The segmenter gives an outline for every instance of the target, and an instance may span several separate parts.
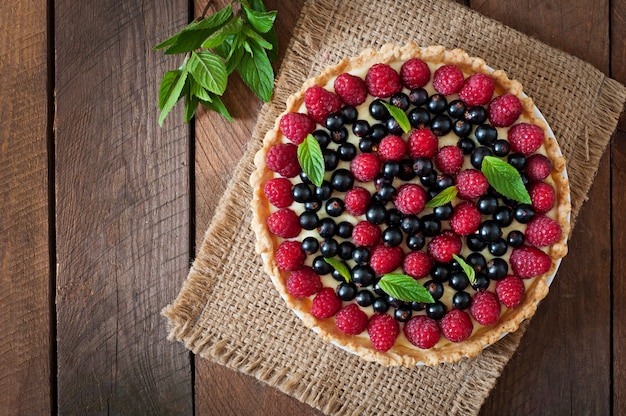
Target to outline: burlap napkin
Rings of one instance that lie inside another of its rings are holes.
[[[251,190],[247,181],[253,169],[253,156],[261,144],[262,138],[284,106],[287,96],[299,89],[303,81],[344,57],[357,55],[365,47],[378,47],[387,42],[403,44],[412,39],[423,45],[437,44],[465,49],[470,55],[483,57],[490,66],[503,69],[513,78],[520,80],[550,124],[568,161],[574,220],[595,176],[600,158],[615,128],[626,97],[626,89],[589,65],[452,2],[415,0],[411,2],[357,0],[343,1],[308,1],[303,9],[277,79],[275,97],[262,110],[248,150],[237,168],[208,230],[202,247],[176,300],[162,311],[170,323],[170,338],[177,340],[198,355],[251,375],[328,414],[476,414],[489,393],[501,371],[517,347],[526,325],[485,350],[479,357],[437,367],[386,368],[370,363],[322,341],[303,325],[284,305],[254,252],[254,236],[249,227]]]

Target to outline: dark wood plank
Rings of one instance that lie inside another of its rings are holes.
[[[190,354],[181,344],[166,341],[166,322],[159,311],[175,297],[188,271],[189,259],[189,130],[182,119],[182,108],[178,107],[160,129],[157,124],[157,90],[163,73],[180,63],[151,48],[188,22],[188,1],[115,1],[81,2],[58,0],[55,4],[56,87],[57,92],[56,181],[56,215],[58,272],[57,286],[58,362],[58,406],[60,414],[191,414],[193,409]]]
[[[48,60],[47,2],[42,0],[27,2],[0,2],[0,86],[0,96],[4,98],[0,111],[0,204],[0,309],[0,414],[50,414],[52,409],[50,374],[50,264],[48,214],[48,159],[47,152],[49,99],[48,92],[49,69]]]

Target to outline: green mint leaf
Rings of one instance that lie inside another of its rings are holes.
[[[238,17],[236,17],[231,20],[225,25],[208,37],[206,39],[201,45],[204,48],[211,49],[223,44],[227,37],[231,35],[236,35],[240,33],[244,27],[244,23],[242,19]]]
[[[228,74],[232,73],[236,68],[238,63],[240,62],[245,52],[243,48],[239,47],[240,38],[235,38],[233,41],[235,45],[231,50],[226,57],[226,63],[225,61],[226,69]]]
[[[324,260],[340,273],[340,274],[345,280],[345,281],[349,283],[351,278],[350,270],[348,268],[344,263],[332,258],[324,258]]]
[[[402,130],[406,133],[410,130],[411,126],[407,116],[405,112],[401,109],[386,102],[381,101],[384,106],[389,112],[392,117],[397,121]]]
[[[257,11],[250,8],[243,4],[243,9],[245,13],[247,19],[250,24],[254,29],[260,33],[266,33],[272,29],[276,17],[277,11],[264,12],[266,11]]]
[[[237,70],[243,80],[246,84],[259,98],[265,102],[269,101],[273,93],[274,81],[274,72],[268,57],[264,50],[254,43],[244,42],[244,47],[251,52],[242,56],[241,60],[237,66]]]
[[[186,83],[188,75],[187,67],[185,63],[182,69],[167,72],[164,76],[161,83],[158,96],[159,98],[159,107],[161,111],[160,115],[158,119],[158,123],[161,127],[164,120],[167,115],[182,96],[182,93]]]
[[[449,186],[442,191],[425,204],[426,207],[433,208],[438,207],[444,205],[453,200],[456,196],[458,192],[456,186]]]
[[[275,62],[278,58],[278,41],[276,33],[274,28],[272,27],[268,32],[263,34],[263,36],[266,40],[272,44],[272,49],[267,49],[267,55],[271,62]],[[248,4],[250,8],[258,12],[265,12],[267,11],[262,1],[263,0],[249,0]]]
[[[301,167],[304,172],[311,181],[314,184],[319,187],[323,183],[325,169],[324,160],[321,148],[318,141],[309,133],[306,138],[298,146],[297,153],[297,157]]]
[[[189,88],[190,90],[189,92],[191,96],[196,97],[198,100],[211,102],[212,100],[211,93],[208,91],[197,82],[190,82]],[[193,77],[189,77],[192,78],[193,80]]]
[[[221,100],[218,95],[213,95],[211,101],[201,101],[202,105],[209,109],[218,113],[225,117],[231,124],[234,120]]]
[[[396,299],[404,301],[411,301],[426,303],[435,303],[434,299],[428,290],[415,279],[405,274],[392,274],[384,274],[378,282],[380,288],[386,293]]]
[[[267,50],[271,50],[273,47],[273,45],[252,29],[246,26],[244,26],[242,32],[247,36],[249,40],[255,42],[262,48]]]
[[[227,81],[227,73],[225,65],[221,58],[209,51],[203,51],[199,52],[192,52],[188,65],[189,71],[193,77],[202,87],[215,94],[222,95],[226,89]]]
[[[453,258],[458,262],[464,272],[467,276],[469,280],[470,284],[474,285],[476,281],[475,272],[474,268],[468,264],[459,256],[455,254],[452,254]]]
[[[199,102],[198,98],[190,94],[185,97],[185,123],[189,123],[195,114],[197,110],[199,103]]]
[[[531,199],[518,171],[508,163],[494,156],[486,156],[483,160],[481,170],[487,179],[489,183],[496,191],[505,196],[522,203],[531,204]]]

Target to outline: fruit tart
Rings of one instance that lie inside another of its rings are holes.
[[[256,250],[262,257],[265,270],[289,308],[322,338],[367,360],[386,365],[434,365],[474,356],[531,317],[546,294],[562,257],[566,254],[569,229],[570,199],[565,162],[550,128],[520,84],[459,49],[448,50],[440,46],[421,47],[410,42],[403,46],[388,44],[379,50],[367,49],[360,56],[344,60],[304,83],[300,91],[291,95],[255,157],[256,170],[250,178],[253,189],[253,229],[257,237]]]

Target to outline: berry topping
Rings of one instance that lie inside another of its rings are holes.
[[[302,249],[301,243],[297,241],[288,240],[281,243],[276,252],[276,261],[280,270],[289,271],[296,270],[303,266],[306,256],[305,252]]]
[[[491,325],[498,321],[500,314],[500,305],[497,297],[493,292],[485,291],[479,291],[474,295],[470,310],[471,316],[479,323],[482,325],[487,326]]]
[[[492,125],[496,127],[507,127],[513,124],[518,119],[521,114],[523,109],[520,101],[514,94],[504,94],[493,99],[489,105],[488,110],[489,115],[488,118]]]
[[[537,247],[544,247],[549,246],[557,242],[561,238],[562,230],[558,222],[544,215],[535,215],[526,226],[525,237],[527,242]]]
[[[537,182],[531,184],[528,189],[529,194],[531,199],[532,205],[536,212],[540,214],[544,214],[551,210],[554,205],[555,201],[556,193],[554,188],[550,184],[543,182]]]
[[[264,186],[264,193],[272,205],[276,206],[278,208],[285,208],[289,206],[294,202],[291,194],[292,182],[285,178],[273,178],[268,180]]]
[[[352,232],[352,238],[355,244],[359,246],[364,246],[368,247],[377,245],[381,241],[382,232],[379,226],[373,224],[368,221],[361,221],[354,226]]]
[[[460,203],[454,207],[454,211],[450,220],[450,226],[456,234],[464,236],[474,233],[478,228],[481,222],[481,215],[478,209],[472,202],[466,201]]]
[[[485,194],[490,186],[487,179],[481,171],[471,169],[460,171],[456,177],[457,197],[464,199],[472,199],[477,198]]]
[[[378,157],[383,161],[387,161],[391,160],[398,161],[405,157],[407,148],[405,141],[401,137],[394,135],[389,135],[382,139],[382,140],[378,146]]]
[[[418,214],[423,210],[427,200],[427,195],[425,190],[419,185],[407,183],[401,186],[398,190],[394,203],[397,209],[404,214],[408,215],[411,214]]]
[[[527,123],[520,123],[511,127],[508,132],[508,139],[511,145],[512,151],[521,153],[525,155],[529,155],[536,151],[544,142],[544,131],[538,125]]]
[[[333,289],[329,287],[325,287],[320,290],[313,299],[311,307],[311,314],[318,319],[326,319],[336,314],[340,309],[342,304],[340,300]]]
[[[266,156],[266,164],[269,169],[287,178],[298,176],[301,170],[297,157],[297,146],[290,143],[283,144],[277,144],[270,148]]]
[[[319,275],[310,268],[305,266],[303,268],[293,271],[289,276],[286,283],[287,291],[293,296],[297,298],[303,298],[308,297],[322,290],[322,284]]]
[[[367,328],[370,339],[374,348],[379,351],[384,352],[389,350],[394,344],[400,330],[398,322],[390,315],[386,314],[376,314],[371,317]]]
[[[552,169],[552,164],[548,157],[542,154],[537,153],[529,156],[526,160],[524,170],[528,178],[531,182],[540,181],[548,177]]]
[[[521,247],[513,249],[509,260],[513,271],[517,276],[523,279],[535,277],[545,273],[551,268],[551,259],[544,251],[532,246],[521,246]]]
[[[350,169],[357,181],[364,182],[368,182],[373,180],[377,177],[381,167],[380,160],[374,153],[360,153],[350,162]]]
[[[371,196],[370,192],[366,189],[358,186],[353,188],[347,192],[344,199],[345,207],[346,211],[350,214],[354,216],[359,216],[365,214],[367,206],[370,200]]]
[[[429,243],[427,249],[428,253],[435,261],[443,263],[451,262],[453,259],[453,254],[459,255],[462,247],[462,243],[459,236],[450,231],[445,231],[434,237]]]
[[[334,88],[336,93],[346,105],[357,106],[361,104],[366,100],[368,91],[365,83],[361,78],[348,73],[342,73],[334,80]]]
[[[418,348],[427,349],[434,347],[440,339],[440,331],[438,323],[435,320],[423,315],[412,317],[405,325],[403,330],[406,337],[410,343],[418,347]]]
[[[403,263],[403,267],[404,273],[416,279],[420,279],[428,276],[433,265],[431,258],[425,253],[421,251],[414,251],[407,254],[404,259]]]
[[[368,317],[366,313],[361,310],[357,304],[351,304],[340,310],[336,315],[335,320],[336,327],[343,333],[350,335],[356,335],[364,331],[368,325]]]
[[[400,79],[400,75],[390,65],[380,63],[379,64],[375,64],[368,70],[365,81],[369,93],[375,97],[384,98],[389,97],[394,94],[400,92],[402,88],[402,84]]]
[[[410,132],[408,143],[409,154],[413,158],[417,158],[421,157],[432,158],[436,153],[438,149],[438,140],[436,135],[431,130],[424,128],[419,128]]]
[[[456,146],[451,145],[442,147],[437,154],[434,159],[436,167],[443,173],[450,174],[454,174],[460,171],[464,161],[464,157],[461,149]]]
[[[390,247],[382,245],[378,245],[372,249],[371,254],[370,265],[377,274],[382,275],[392,272],[401,266],[404,254],[401,247]]]
[[[400,72],[401,81],[404,86],[409,89],[412,89],[425,86],[430,79],[431,74],[429,66],[425,62],[418,58],[412,58],[403,63]]]
[[[439,93],[445,95],[453,94],[459,92],[464,82],[464,76],[461,70],[457,66],[450,64],[439,67],[433,75],[433,81],[432,81],[434,89]]]
[[[468,338],[471,334],[473,330],[473,325],[470,316],[465,311],[458,309],[453,309],[445,315],[440,321],[441,331],[445,338],[452,342],[460,342]]]
[[[523,281],[518,277],[514,275],[507,275],[505,278],[497,282],[495,290],[499,301],[508,308],[514,308],[518,306],[523,299],[525,292],[525,287]]]
[[[300,233],[301,229],[299,217],[295,212],[288,208],[283,208],[273,213],[268,217],[267,222],[268,228],[271,233],[283,238],[291,238],[295,237]]]
[[[282,116],[279,123],[279,126],[281,133],[295,144],[300,144],[308,134],[313,132],[315,129],[315,122],[305,114],[295,112],[291,112]]]
[[[469,106],[485,105],[490,101],[495,89],[495,85],[493,79],[488,75],[480,73],[472,75],[465,80],[464,83],[458,93],[460,99],[464,101]]]
[[[336,95],[319,86],[312,86],[305,91],[304,100],[306,108],[310,117],[316,122],[320,124],[324,123],[326,118],[332,113],[340,111],[342,104],[340,98]]]

